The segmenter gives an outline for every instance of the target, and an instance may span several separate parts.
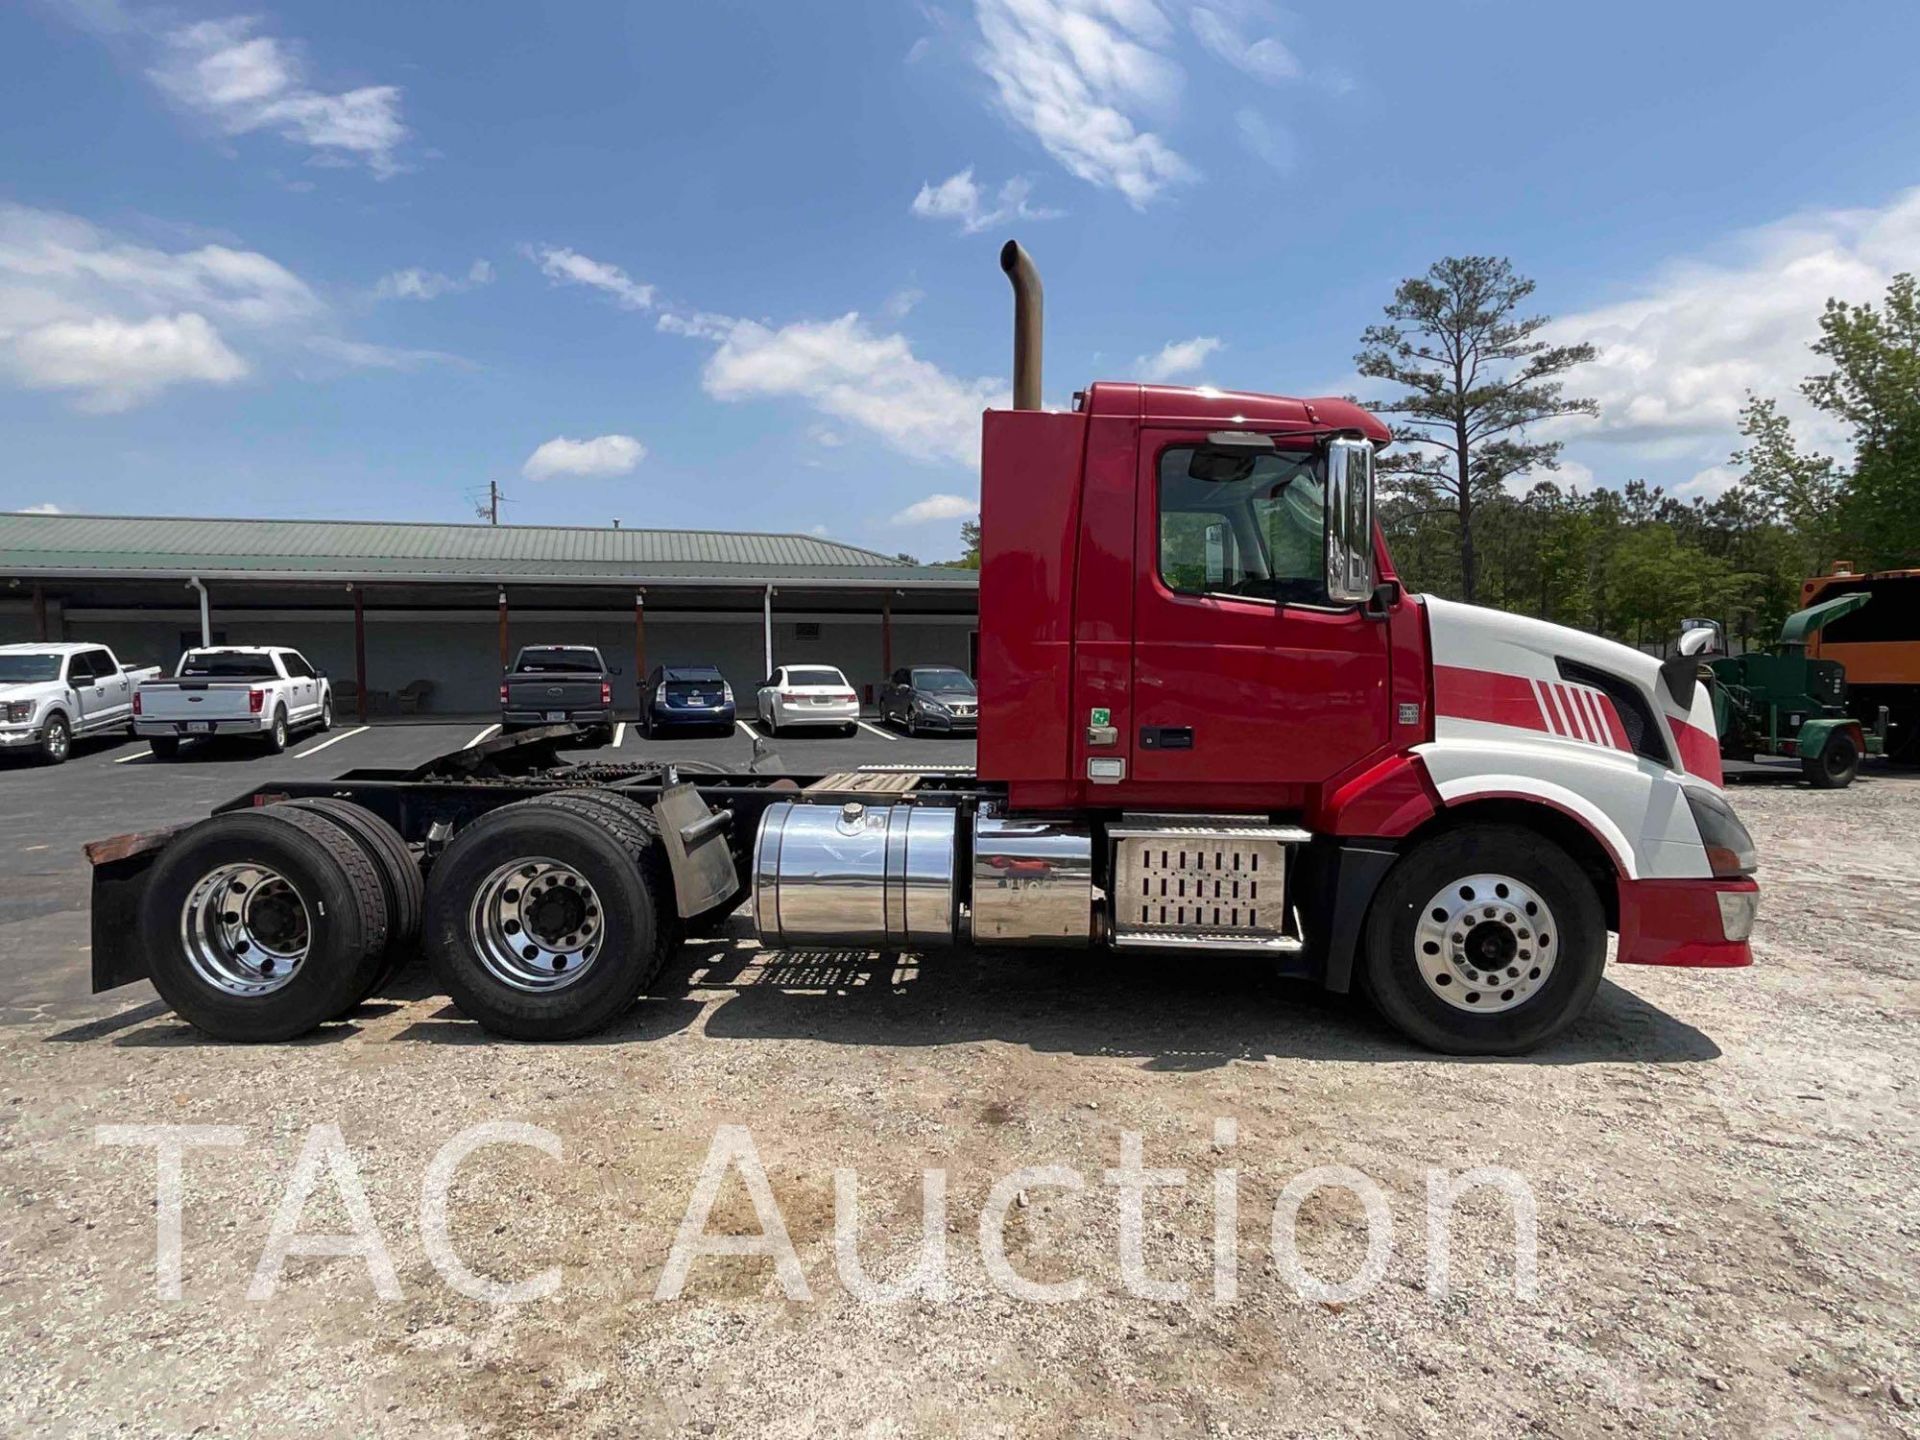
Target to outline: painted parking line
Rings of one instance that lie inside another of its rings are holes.
[[[362,733],[372,727],[365,725],[361,725],[334,735],[304,750],[295,753],[292,758],[297,759],[304,758],[318,753],[343,740]]]
[[[763,735],[745,720],[736,719],[736,724],[741,731],[754,738],[765,739]]]
[[[148,750],[139,750],[124,756],[115,757],[112,763],[117,764],[123,764],[135,762],[145,762],[153,760],[154,756],[149,748]]]
[[[628,722],[618,722],[615,727],[611,744],[613,748],[620,748],[623,744]]]
[[[890,741],[897,741],[901,738],[885,729],[880,728],[863,720],[857,720],[855,723],[867,731]]]
[[[462,748],[471,749],[491,738],[501,730],[501,725],[496,723],[485,728],[471,738]]]

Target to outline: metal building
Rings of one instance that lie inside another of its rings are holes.
[[[123,659],[172,667],[182,649],[202,643],[281,643],[296,646],[335,679],[341,714],[491,714],[503,664],[521,644],[594,643],[623,676],[622,708],[635,705],[637,681],[655,664],[715,663],[744,698],[773,665],[806,662],[837,664],[864,696],[896,666],[938,662],[972,669],[977,619],[977,572],[903,563],[877,552],[807,535],[543,526],[0,514],[0,640],[83,639],[109,643]]]

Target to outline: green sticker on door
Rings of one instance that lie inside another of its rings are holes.
[[[1089,726],[1104,727],[1110,725],[1110,708],[1097,707],[1090,710]]]

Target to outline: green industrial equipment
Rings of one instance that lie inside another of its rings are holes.
[[[1873,730],[1868,732],[1846,709],[1847,681],[1840,662],[1807,657],[1806,645],[1826,624],[1867,604],[1871,595],[1851,592],[1797,612],[1784,621],[1779,640],[1763,651],[1734,656],[1725,654],[1724,642],[1716,646],[1722,653],[1705,662],[1723,760],[1738,762],[1765,755],[1797,758],[1807,781],[1817,788],[1843,788],[1854,780],[1863,755],[1882,753],[1886,724],[1885,710]],[[1685,627],[1707,627],[1724,637],[1718,622],[1687,621]]]

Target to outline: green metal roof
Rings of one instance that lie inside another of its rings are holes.
[[[554,583],[667,581],[754,584],[774,582],[884,584],[969,589],[978,584],[976,572],[903,564],[878,552],[808,535],[555,526],[62,515],[0,513],[0,574],[115,578],[211,577],[550,582]]]

